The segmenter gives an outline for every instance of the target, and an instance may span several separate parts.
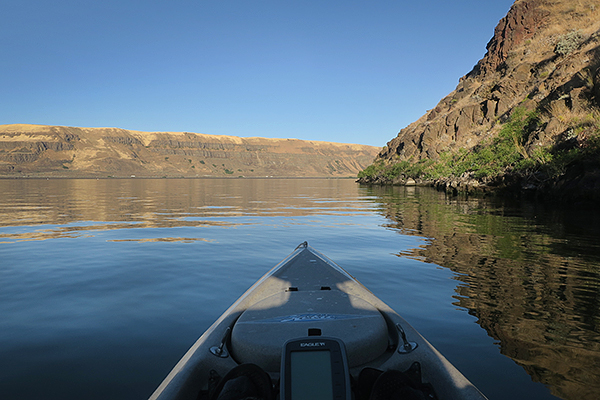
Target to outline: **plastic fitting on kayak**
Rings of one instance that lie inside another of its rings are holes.
[[[417,348],[418,344],[415,342],[409,342],[407,339],[405,332],[401,326],[400,323],[396,323],[396,327],[400,334],[403,342],[403,345],[398,347],[398,352],[402,354],[407,354],[411,352]]]

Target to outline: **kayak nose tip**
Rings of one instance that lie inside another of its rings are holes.
[[[296,250],[302,248],[307,248],[308,246],[308,242],[306,241],[302,242],[304,243],[299,244],[296,248]]]

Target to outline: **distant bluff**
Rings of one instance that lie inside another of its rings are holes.
[[[359,174],[360,182],[368,184],[432,184],[454,192],[508,188],[540,193],[544,195],[562,196],[567,192],[578,196],[600,198],[600,0],[517,0],[496,28],[487,46],[487,53],[468,74],[461,78],[456,89],[419,119],[400,131],[378,155],[374,163]]]
[[[111,128],[83,128],[35,125],[14,125],[0,125],[0,177],[129,177],[133,175],[137,177],[264,177],[352,177],[371,163],[380,148],[363,145],[333,143],[292,139],[245,138],[229,136],[206,135],[186,132],[142,132]]]

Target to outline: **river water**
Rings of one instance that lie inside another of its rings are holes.
[[[247,288],[304,240],[351,273],[380,298],[401,314],[491,399],[600,399],[600,210],[548,207],[535,203],[450,198],[429,188],[366,188],[347,180],[305,179],[69,179],[29,180],[0,180],[0,399],[146,399],[190,346]]]

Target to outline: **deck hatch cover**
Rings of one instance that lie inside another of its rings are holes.
[[[281,357],[281,350],[285,342],[291,338],[306,336],[306,327],[309,322],[311,328],[321,329],[323,335],[339,338],[347,345],[349,365],[354,366],[366,363],[378,357],[385,352],[388,346],[388,329],[384,318],[374,306],[360,298],[337,290],[325,291],[299,291],[290,296],[290,292],[282,292],[263,299],[244,311],[233,327],[231,339],[231,353],[238,362],[256,362],[267,371],[278,371]]]

